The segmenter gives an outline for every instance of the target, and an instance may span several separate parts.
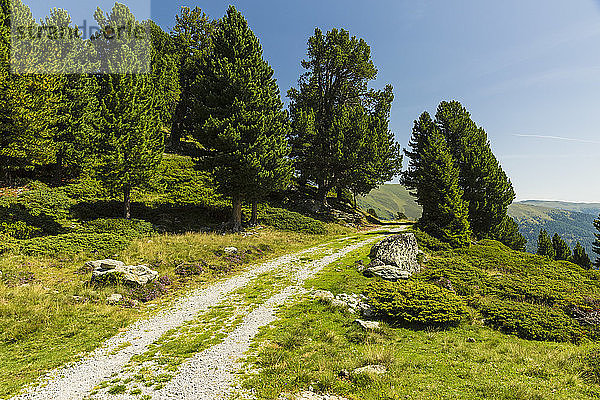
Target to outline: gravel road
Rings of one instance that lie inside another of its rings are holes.
[[[112,374],[118,374],[133,356],[145,353],[149,346],[170,330],[178,327],[193,319],[213,305],[220,303],[232,292],[245,286],[262,274],[277,269],[284,265],[302,265],[295,273],[293,283],[269,299],[245,317],[241,324],[220,343],[197,354],[180,366],[178,374],[160,390],[150,393],[153,399],[227,399],[234,385],[234,373],[239,367],[237,362],[248,349],[259,328],[274,321],[276,308],[301,291],[303,282],[331,263],[358,249],[378,240],[380,236],[374,237],[344,247],[310,263],[301,263],[300,259],[313,255],[318,257],[331,243],[317,246],[252,267],[243,273],[194,292],[180,299],[170,308],[160,312],[152,318],[135,323],[124,332],[110,339],[102,346],[80,361],[51,372],[36,385],[29,387],[24,393],[12,398],[16,400],[50,399],[59,400],[80,400],[87,397],[97,385],[111,379]],[[100,394],[91,398],[134,399],[140,398],[126,393],[121,395]]]

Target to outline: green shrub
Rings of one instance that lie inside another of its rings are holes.
[[[34,238],[19,242],[16,246],[19,252],[28,255],[42,255],[49,256],[58,255],[77,254],[82,252],[94,254],[99,257],[106,257],[114,255],[124,249],[130,243],[131,239],[125,236],[119,234],[99,233],[88,233],[86,234],[76,233],[67,234]]]
[[[30,226],[26,222],[22,221],[18,221],[16,222],[4,222],[0,223],[0,233],[7,235],[13,238],[20,239],[28,239],[34,236],[38,235],[42,232],[41,228]]]
[[[559,309],[553,309],[543,305],[496,299],[492,297],[482,300],[479,308],[482,314],[486,319],[486,323],[506,333],[514,334],[522,338],[536,340],[579,343],[584,334],[579,324]]]
[[[582,357],[583,368],[580,373],[581,377],[588,383],[593,384],[600,384],[600,349],[597,348],[590,351]]]
[[[367,290],[367,295],[371,300],[371,304],[376,312],[395,321],[421,324],[426,325],[453,325],[458,323],[466,313],[466,306],[461,298],[449,290],[424,282],[410,280],[397,282],[377,281],[371,283]]]
[[[284,209],[265,207],[260,210],[259,219],[262,223],[284,231],[301,232],[311,234],[324,234],[327,232],[325,224],[322,222],[295,212],[289,211]]]
[[[149,222],[135,219],[130,220],[114,218],[115,219],[108,218],[104,219],[98,219],[86,222],[81,226],[81,231],[85,233],[114,233],[123,235],[132,238],[136,238],[151,235],[154,231],[153,225]]]
[[[432,251],[447,251],[451,250],[451,246],[447,243],[445,243],[434,237],[414,227],[412,231],[414,233],[417,240],[418,244],[421,249]]]

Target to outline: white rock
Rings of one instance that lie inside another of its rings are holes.
[[[120,294],[115,293],[108,297],[106,301],[107,301],[108,304],[114,305],[120,302],[123,298],[124,297]]]
[[[368,321],[357,319],[354,322],[361,326],[363,329],[368,330],[379,330],[380,328],[380,323],[376,321]]]
[[[363,367],[355,369],[353,372],[355,374],[372,374],[379,375],[384,374],[387,372],[387,368],[385,366],[379,365],[368,365]]]
[[[234,254],[238,253],[238,249],[235,247],[228,247],[224,248],[224,253],[227,254]]]

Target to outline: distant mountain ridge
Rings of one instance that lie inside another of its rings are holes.
[[[537,239],[540,229],[545,229],[552,235],[556,232],[563,237],[571,247],[574,247],[577,241],[581,242],[591,257],[595,230],[593,226],[593,222],[600,212],[600,203],[574,203],[555,201],[529,200],[521,202],[516,202],[509,207],[509,214],[519,225],[520,232],[528,239],[527,251],[535,251],[537,247]],[[417,220],[421,214],[421,209],[407,189],[400,184],[386,184],[366,195],[357,198],[357,203],[363,210],[374,209],[380,219],[392,220],[397,218],[398,212],[403,212],[410,220]]]

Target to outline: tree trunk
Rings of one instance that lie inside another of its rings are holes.
[[[235,232],[240,232],[242,228],[242,199],[238,196],[234,196],[232,202],[233,207],[232,218],[232,230]]]
[[[131,217],[131,188],[127,186],[124,190],[124,218],[126,219],[130,219]]]
[[[258,216],[257,205],[257,201],[253,200],[255,201],[252,201],[252,209],[250,225],[254,226],[258,225]]]
[[[319,196],[319,200],[322,202],[323,206],[327,206],[328,205],[327,200],[327,195],[329,191],[328,188],[325,188],[320,186],[318,192]]]

